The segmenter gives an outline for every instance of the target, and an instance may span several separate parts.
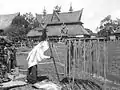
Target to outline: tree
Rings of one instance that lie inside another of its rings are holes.
[[[13,25],[23,27],[27,28],[29,24],[30,23],[26,20],[25,19],[22,15],[18,15],[20,16],[17,16],[13,19],[12,24]]]
[[[21,15],[17,16],[13,19],[12,24],[8,27],[10,28],[7,28],[6,32],[1,33],[1,35],[7,35],[9,38],[10,39],[13,41],[19,41],[17,40],[21,41],[26,39],[27,37],[27,33],[32,29],[39,26],[39,24],[36,18],[37,17],[33,17],[32,13],[28,13]]]
[[[120,24],[118,24],[118,20],[113,20],[111,19],[111,15],[109,15],[106,17],[102,20],[101,19],[100,26],[99,27],[100,31],[98,31],[98,36],[107,37],[112,34],[117,30],[117,28]]]
[[[8,36],[8,38],[14,42],[19,41],[25,40],[26,39],[26,35],[27,31],[26,28],[19,26],[11,25],[9,28],[9,32],[4,33]]]
[[[36,16],[35,18],[31,12],[28,13],[24,14],[23,15],[24,19],[29,23],[29,27],[32,29],[33,28],[35,28],[39,26],[39,22],[37,21]]]
[[[14,41],[18,41],[25,40],[26,39],[26,35],[29,31],[31,28],[29,28],[29,22],[26,20],[25,19],[22,15],[18,15],[20,16],[17,16],[13,19],[12,24],[8,27],[10,28],[7,28],[6,32],[3,33],[3,35],[7,35],[8,36],[10,40]]]

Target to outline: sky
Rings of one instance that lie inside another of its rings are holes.
[[[93,32],[97,32],[96,31],[97,26],[99,26],[101,20],[105,18],[106,16],[111,15],[112,15],[112,19],[120,18],[120,0],[1,0],[0,3],[0,15],[3,14],[14,14],[12,13],[21,12],[19,13],[23,14],[27,12],[33,12],[31,13],[35,15],[35,13],[40,14],[43,12],[44,6],[47,11],[47,13],[52,13],[55,6],[57,5],[61,6],[61,12],[68,12],[70,7],[70,3],[72,6],[74,11],[81,10],[83,8],[84,8],[83,13],[81,19],[81,20],[84,24],[82,25],[86,28],[87,28],[91,29]]]

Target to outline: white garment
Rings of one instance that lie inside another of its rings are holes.
[[[50,56],[45,56],[44,53],[49,47],[48,42],[46,41],[42,41],[32,49],[28,55],[27,59],[28,63],[28,68],[32,67],[33,66],[38,64],[38,62],[42,61],[44,59],[50,58]]]

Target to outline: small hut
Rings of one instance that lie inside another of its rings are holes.
[[[115,37],[116,39],[120,39],[120,25],[114,33],[113,35],[112,33],[112,37]]]
[[[27,35],[27,36],[29,40],[38,41],[40,36],[42,35],[43,28],[42,27],[38,27],[36,28],[35,28],[29,31]]]

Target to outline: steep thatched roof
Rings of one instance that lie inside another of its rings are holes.
[[[59,23],[57,24],[62,23],[71,23],[80,22],[82,13],[82,10],[78,10],[80,11],[68,12],[59,13],[47,14],[47,15],[43,17],[43,15],[41,14],[36,14],[37,19],[39,23],[46,22],[44,23],[51,24],[55,24]],[[81,21],[81,23],[82,23],[82,22]]]
[[[15,14],[2,15],[0,15],[0,30],[4,30],[10,26],[14,18],[20,14],[21,13],[13,13]]]
[[[82,25],[83,23],[81,22],[81,18],[83,10],[84,9],[82,9],[78,11],[68,12],[62,12],[64,13],[60,12],[59,13],[57,12],[53,12],[53,14],[48,14],[44,16],[45,15],[40,14],[36,14],[37,19],[40,24],[44,24],[43,23],[47,24],[46,29],[47,27],[47,35],[50,36],[60,36],[61,34],[62,25],[66,25],[65,29],[69,30],[68,31],[68,32],[67,34],[72,36],[81,35],[89,35],[89,34],[84,28]]]
[[[120,34],[120,25],[114,33],[115,34]]]
[[[27,35],[27,37],[31,37],[40,36],[43,34],[41,32],[33,30],[31,30]]]
[[[84,27],[80,25],[74,25],[76,24],[72,25],[66,25],[66,26],[68,30],[67,34],[71,36],[80,35],[84,35],[88,34],[89,36],[89,34],[84,28]],[[47,35],[50,36],[60,36],[61,35],[61,31],[62,27],[58,25],[54,26],[48,26],[47,29]]]
[[[29,31],[27,35],[27,37],[32,37],[41,36],[42,34],[42,30],[44,29],[40,28],[37,28],[39,27],[35,28]]]

